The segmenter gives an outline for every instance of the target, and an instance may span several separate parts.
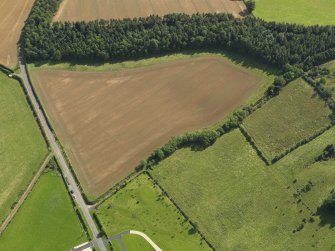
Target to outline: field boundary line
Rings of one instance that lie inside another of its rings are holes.
[[[303,139],[290,148],[287,149],[282,153],[274,157],[275,158],[271,160],[272,165],[273,164],[280,160],[295,150],[304,145],[307,144],[323,134],[324,133],[333,127],[331,124],[321,129],[314,134],[308,138]]]
[[[256,152],[259,158],[268,166],[270,165],[270,162],[265,157],[263,153],[257,146],[255,142],[252,138],[247,132],[245,128],[244,128],[242,124],[240,124],[239,127],[241,133],[242,133],[246,140],[250,145]]]
[[[46,157],[44,161],[37,172],[34,176],[25,191],[22,195],[17,202],[15,206],[11,211],[3,223],[0,228],[0,235],[1,235],[10,223],[18,211],[21,206],[28,196],[34,187],[34,186],[38,180],[44,170],[46,166],[49,162],[53,155],[52,153],[49,153]]]
[[[214,251],[216,250],[214,246],[210,243],[206,237],[192,221],[174,200],[169,194],[160,184],[150,173],[149,171],[145,170],[143,173],[147,175],[153,183],[153,184],[157,185],[162,192],[172,203],[178,210],[183,216],[190,224],[196,231],[200,236],[207,244],[210,248]]]

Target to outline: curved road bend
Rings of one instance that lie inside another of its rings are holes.
[[[24,52],[24,45],[22,41],[21,47],[21,51],[19,59],[19,62],[21,73],[19,76],[21,77],[25,88],[36,113],[40,121],[43,130],[50,144],[52,150],[59,161],[60,166],[63,172],[63,175],[76,198],[76,202],[78,206],[82,211],[86,221],[88,223],[89,227],[93,234],[93,245],[98,247],[101,251],[107,251],[102,239],[97,236],[99,232],[89,212],[89,209],[85,202],[72,174],[67,164],[60,148],[57,143],[55,138],[52,132],[47,123],[46,117],[42,111],[32,90],[31,82],[29,82],[26,64]],[[24,39],[21,40],[24,41]]]

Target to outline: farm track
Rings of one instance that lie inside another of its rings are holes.
[[[38,179],[45,168],[49,161],[53,155],[50,152],[46,158],[38,171],[34,176],[32,180],[20,198],[15,206],[7,217],[3,223],[0,228],[0,235],[6,229],[8,225],[14,217],[21,206],[33,188]]]

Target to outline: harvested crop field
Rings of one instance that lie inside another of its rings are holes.
[[[92,0],[64,0],[61,4],[59,10],[54,19],[56,21],[88,21],[100,19],[116,19],[140,17],[145,17],[151,15],[160,15],[160,16],[171,13],[185,13],[189,14],[198,13],[230,13],[235,16],[239,16],[244,12],[246,8],[242,0],[233,1],[231,0],[181,0],[142,0],[138,1],[132,0],[98,0],[100,1]]]
[[[56,131],[67,151],[85,190],[90,196],[97,196],[104,192],[131,172],[141,159],[146,159],[154,149],[166,143],[171,136],[177,135],[189,130],[209,126],[221,119],[237,107],[255,90],[259,87],[263,79],[246,70],[223,59],[211,57],[184,60],[143,68],[114,72],[101,72],[103,73],[41,70],[34,71],[32,76],[38,92],[55,127]]]
[[[8,67],[13,67],[17,62],[17,43],[20,36],[21,30],[33,4],[34,0],[15,0],[17,1],[9,0],[2,0],[0,3],[0,32],[1,36],[0,43],[0,64],[6,65]]]

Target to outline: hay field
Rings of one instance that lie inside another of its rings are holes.
[[[263,152],[264,156],[270,161],[303,140],[308,138],[330,125],[330,121],[329,117],[331,111],[322,99],[318,97],[312,88],[303,79],[297,79],[286,86],[278,96],[268,101],[262,108],[257,110],[244,120],[243,125],[247,132],[251,136],[261,152]]]
[[[162,16],[171,13],[184,13],[191,14],[199,12],[200,13],[231,13],[235,16],[240,16],[241,14],[246,8],[243,1],[219,0],[139,0],[98,0],[100,1],[92,0],[63,0],[57,13],[53,21],[88,21],[100,19],[118,19],[140,17],[145,17],[151,15],[158,15]]]
[[[14,67],[17,62],[17,43],[20,36],[21,30],[33,4],[34,0],[2,0],[0,3],[0,32],[1,36],[0,43],[0,63],[8,67]]]
[[[153,150],[166,143],[170,137],[187,131],[212,125],[237,107],[259,87],[263,79],[246,70],[223,59],[207,57],[179,61],[143,68],[114,72],[78,72],[43,70],[33,72],[32,76],[39,94],[59,136],[68,153],[83,186],[88,195],[95,196],[99,195],[129,174],[142,159],[146,159]]]

